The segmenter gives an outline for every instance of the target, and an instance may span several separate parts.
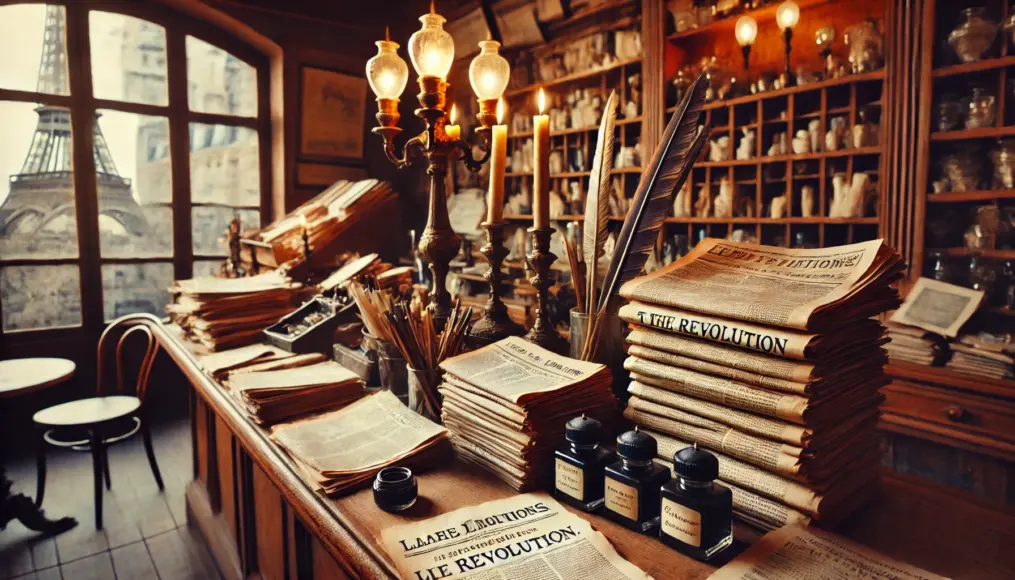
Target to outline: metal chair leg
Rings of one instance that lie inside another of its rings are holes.
[[[46,442],[44,437],[45,431],[40,429],[38,439],[36,443],[37,447],[37,488],[35,500],[35,505],[39,508],[42,504],[45,490],[46,470]]]
[[[93,461],[94,491],[95,513],[95,519],[96,529],[102,529],[103,493],[103,456],[104,450],[102,438],[100,431],[97,427],[93,427],[91,433],[91,450]]]
[[[143,441],[149,464],[159,489],[164,491],[164,486],[159,467],[155,456],[151,437],[151,433],[146,418],[141,417],[141,428]]]
[[[111,480],[109,464],[108,449],[104,449],[103,456],[103,468],[105,481],[105,485],[107,490],[111,490]]]

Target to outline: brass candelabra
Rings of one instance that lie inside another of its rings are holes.
[[[471,149],[463,139],[449,137],[446,131],[446,97],[449,84],[440,77],[425,76],[418,79],[420,91],[417,96],[420,106],[414,114],[425,121],[427,127],[423,132],[407,140],[400,156],[395,150],[394,138],[403,130],[397,126],[399,118],[397,99],[377,98],[379,111],[376,115],[379,125],[371,130],[382,137],[386,156],[399,169],[410,166],[416,158],[422,157],[426,159],[429,182],[429,202],[427,223],[420,237],[418,248],[421,256],[428,262],[432,275],[432,290],[430,294],[430,309],[441,326],[447,318],[451,308],[451,297],[445,286],[450,262],[459,252],[460,238],[451,227],[447,210],[445,180],[452,159],[459,155],[469,170],[476,172],[489,158],[489,146],[481,159],[474,158]],[[481,100],[479,119],[484,126],[477,130],[488,142],[489,128],[496,118],[483,113],[496,107],[495,100]]]

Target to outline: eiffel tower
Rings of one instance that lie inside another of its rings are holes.
[[[42,105],[34,109],[38,116],[38,123],[22,168],[18,174],[10,177],[9,195],[0,207],[0,239],[5,240],[5,249],[17,251],[10,244],[30,240],[33,247],[40,248],[39,243],[45,240],[53,246],[76,238],[72,160],[72,145],[70,111],[66,108]],[[116,220],[131,236],[143,236],[147,225],[141,209],[132,195],[130,180],[119,175],[98,122],[100,114],[96,113],[93,125],[93,156],[95,164],[100,214]],[[65,12],[63,6],[48,6],[46,10],[45,29],[37,86],[39,93],[69,95],[68,89]]]

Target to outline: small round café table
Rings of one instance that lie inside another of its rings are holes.
[[[58,358],[20,358],[0,361],[0,398],[11,398],[23,395],[68,381],[74,374],[76,367],[74,361]]]

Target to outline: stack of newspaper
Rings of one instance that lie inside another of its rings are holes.
[[[584,413],[601,421],[609,429],[619,418],[618,403],[611,391],[611,376],[605,366],[568,358],[551,352],[517,337],[510,337],[486,347],[445,360],[441,365],[445,376],[439,389],[443,399],[442,420],[452,434],[452,443],[459,456],[490,471],[519,491],[533,489],[544,484],[552,474],[550,459],[555,447],[563,443],[564,425],[572,417]]]
[[[286,369],[286,359],[259,365],[260,369],[243,369],[231,372],[225,382],[226,386],[243,405],[253,420],[261,424],[273,424],[282,420],[328,409],[332,409],[346,405],[364,396],[363,380],[356,374],[333,361],[323,360],[325,355],[315,354],[299,355],[299,362],[291,361]],[[307,362],[316,363],[307,365],[299,364]]]
[[[885,347],[892,362],[905,362],[919,365],[932,366],[940,350],[939,344],[944,342],[939,336],[936,341],[934,334],[918,328],[889,323],[887,327],[889,336],[891,340]]]
[[[996,336],[985,333],[959,336],[951,345],[952,355],[946,366],[959,372],[989,377],[995,379],[1015,379],[1015,345],[1005,341],[1011,337]]]
[[[328,495],[338,495],[369,483],[382,468],[395,464],[420,469],[434,466],[443,457],[447,457],[447,430],[410,410],[388,391],[380,391],[339,410],[276,426],[272,429],[271,436],[290,456],[313,486]]]
[[[205,277],[176,281],[170,289],[173,299],[166,309],[169,316],[184,332],[186,336],[212,351],[227,350],[252,343],[260,336],[263,329],[275,323],[298,305],[304,294],[301,284],[292,281],[277,270],[250,277],[227,279],[223,278]]]
[[[900,258],[880,241],[816,250],[799,250],[706,239],[688,255],[658,272],[630,281],[620,293],[632,302],[620,308],[620,316],[633,325],[625,368],[631,372],[630,401],[624,415],[659,439],[659,458],[670,462],[674,451],[693,442],[714,452],[720,459],[720,480],[733,490],[736,516],[765,530],[813,519],[836,521],[866,500],[873,490],[880,461],[877,425],[880,388],[889,382],[883,371],[885,328],[873,317],[900,304],[898,294],[890,285],[901,276]]]

